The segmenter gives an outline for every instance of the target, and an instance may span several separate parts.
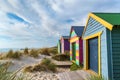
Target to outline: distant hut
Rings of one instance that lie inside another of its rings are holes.
[[[107,80],[120,80],[120,13],[90,13],[88,19],[86,26],[83,33],[83,37],[84,41],[83,40],[84,48],[84,63],[85,69],[96,73],[105,77],[106,79]]]
[[[82,35],[84,27],[85,26],[73,26],[71,27],[70,36],[70,60],[74,61],[77,65],[83,64],[83,46]]]
[[[57,45],[58,51],[58,53],[61,53],[61,41],[59,40]]]
[[[62,54],[68,51],[69,53],[70,49],[69,36],[62,36],[61,39],[61,52]]]

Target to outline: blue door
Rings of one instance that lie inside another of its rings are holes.
[[[90,39],[88,41],[88,50],[89,48],[88,53],[89,57],[88,58],[89,62],[88,60],[88,65],[89,69],[90,69],[98,73],[98,37]]]

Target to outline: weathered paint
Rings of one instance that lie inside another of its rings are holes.
[[[73,59],[75,63],[78,65],[83,64],[83,45],[82,38],[76,34],[75,30],[72,28],[71,27],[70,38],[70,60],[72,60],[73,62]],[[75,61],[74,59],[73,57],[75,53],[76,58]],[[74,47],[76,49],[74,54],[73,49]],[[74,43],[77,45],[73,46],[73,44]]]

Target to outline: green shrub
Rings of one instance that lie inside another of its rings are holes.
[[[57,54],[59,55],[52,56],[52,58],[58,61],[69,61],[70,59],[70,57],[68,55],[64,54]]]
[[[24,70],[25,72],[29,72],[40,71],[50,71],[55,72],[56,70],[56,65],[53,63],[52,63],[50,59],[45,58],[45,59],[42,60],[42,62],[31,67],[31,66],[26,67]]]
[[[25,48],[24,50],[24,54],[29,54],[28,48]]]
[[[73,63],[70,67],[71,72],[72,71],[80,69],[84,68],[83,67],[82,63],[79,67],[76,63]]]
[[[0,67],[0,80],[31,80],[26,78],[22,75],[21,76],[17,76],[17,73],[20,71],[14,72],[7,72],[7,70],[10,65],[10,63],[8,61],[7,63],[1,64]]]
[[[39,56],[39,54],[37,50],[33,49],[32,49],[29,54],[30,56],[35,57],[35,58]]]
[[[92,76],[88,77],[88,80],[105,80],[103,77],[95,75],[90,75]]]
[[[6,54],[6,58],[9,58],[20,59],[20,58],[22,55],[23,54],[18,51],[13,52],[13,50],[11,50]]]
[[[49,48],[43,48],[40,50],[40,54],[47,55],[49,56],[51,54],[49,52]]]

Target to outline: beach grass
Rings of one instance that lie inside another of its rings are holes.
[[[36,58],[40,55],[39,54],[38,50],[34,49],[31,49],[29,53],[29,56]]]
[[[9,67],[11,64],[12,63],[6,62],[7,63],[0,64],[0,80],[31,80],[22,75],[18,76],[17,77],[17,73],[19,72],[19,70],[15,72],[9,72],[7,71]]]
[[[40,55],[39,54],[50,56],[50,55],[54,55],[58,54],[57,51],[57,47],[49,47],[51,48],[46,48],[32,49],[26,48],[21,50],[15,51],[12,50],[12,49],[7,52],[3,54],[0,54],[0,58],[1,60],[4,59],[20,59],[21,57],[22,56],[27,55],[25,56],[30,56],[36,58]]]
[[[11,58],[16,59],[20,59],[20,58],[22,55],[23,54],[19,51],[15,51],[15,52],[12,50],[11,50],[6,54],[5,58]]]
[[[43,48],[39,49],[39,53],[43,55],[49,55],[47,56],[54,55],[58,54],[57,49],[57,47],[52,47],[48,48]]]
[[[29,53],[29,49],[27,48],[24,49],[24,54],[28,55]]]
[[[58,54],[57,47],[53,47],[49,48],[49,54],[50,52],[53,56],[54,55]]]
[[[41,49],[40,50],[40,54],[50,56],[49,48],[43,48]]]
[[[59,61],[69,61],[70,59],[69,55],[65,54],[59,54],[52,56],[52,59]]]
[[[96,75],[91,75],[89,78],[88,76],[88,80],[105,80],[104,77]]]
[[[71,67],[70,65],[70,70],[72,71],[79,70],[83,68],[83,65],[82,64],[78,65],[76,63],[72,63]]]
[[[42,60],[41,63],[37,64],[33,66],[27,66],[24,70],[24,72],[29,72],[42,71],[49,71],[56,72],[56,65],[49,59],[46,58]]]

